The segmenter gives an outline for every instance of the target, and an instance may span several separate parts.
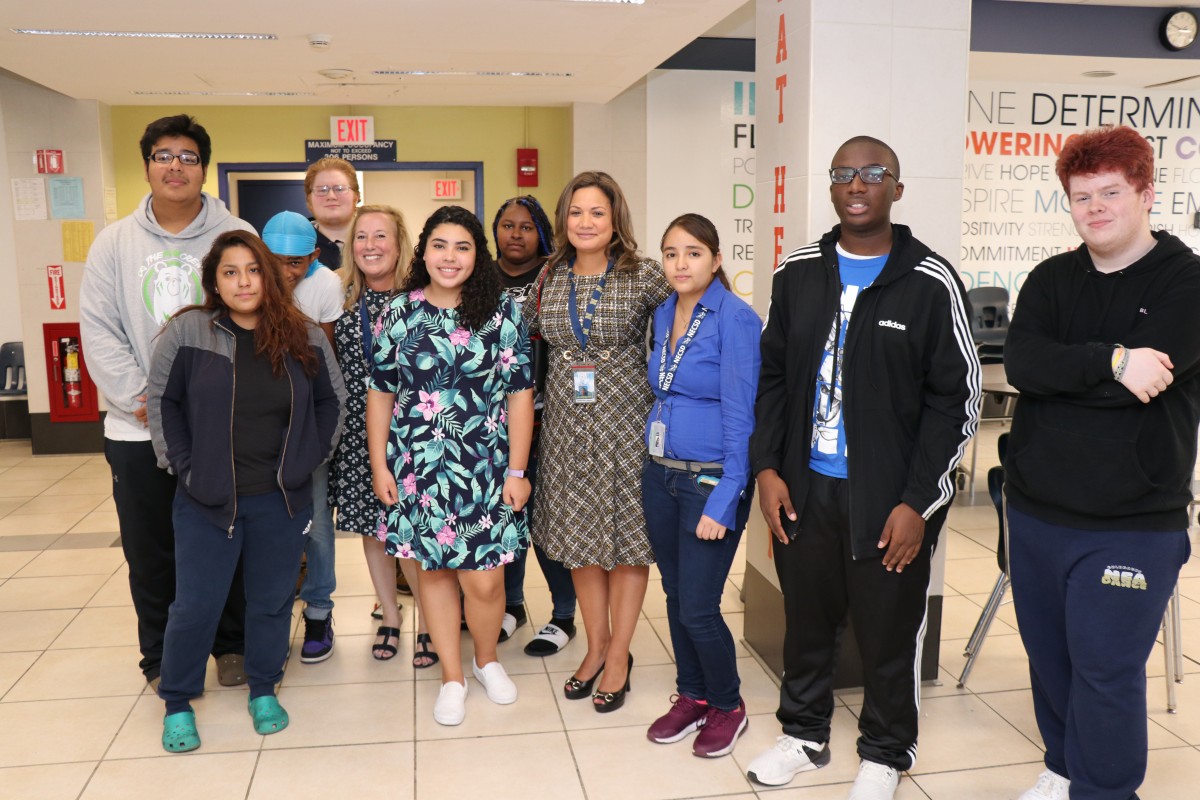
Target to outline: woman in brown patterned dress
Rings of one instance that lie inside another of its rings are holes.
[[[570,700],[592,695],[596,711],[609,712],[624,704],[632,661],[629,648],[646,590],[652,554],[641,504],[639,476],[644,453],[643,428],[653,398],[645,378],[645,333],[651,314],[671,291],[657,262],[639,257],[628,207],[618,184],[604,172],[582,172],[564,190],[556,207],[555,250],[543,271],[535,296],[523,305],[531,333],[540,331],[548,345],[549,358],[533,538],[549,555],[571,569],[587,636],[587,654],[563,690]]]

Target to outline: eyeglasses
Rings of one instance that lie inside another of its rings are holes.
[[[829,170],[830,181],[834,184],[848,184],[852,182],[856,175],[866,184],[882,184],[885,175],[890,175],[898,182],[898,177],[887,168],[882,166],[865,166],[860,168],[848,167],[834,167]]]
[[[187,152],[176,154],[166,151],[157,151],[150,156],[148,160],[164,166],[168,166],[176,159],[180,160],[181,165],[190,166],[195,166],[201,164],[201,157],[195,153]]]
[[[350,186],[342,184],[340,185],[324,185],[314,186],[312,192],[318,196],[325,196],[332,192],[337,195],[341,195],[351,190]]]

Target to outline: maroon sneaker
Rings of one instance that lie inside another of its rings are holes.
[[[706,758],[715,758],[729,754],[733,750],[737,740],[749,725],[744,702],[740,700],[738,708],[728,712],[711,707],[705,719],[701,724],[702,729],[693,746],[694,755]]]
[[[671,710],[656,720],[647,731],[648,740],[658,743],[671,743],[679,741],[702,726],[709,710],[707,705],[681,695],[673,695],[671,699],[673,703]]]

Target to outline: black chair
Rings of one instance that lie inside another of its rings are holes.
[[[1009,325],[1009,292],[1001,287],[978,287],[967,292],[972,311],[972,334],[981,363],[1003,363],[1003,347]]]
[[[26,375],[23,346],[23,342],[7,342],[0,346],[0,396],[23,396],[27,395],[26,382]]]

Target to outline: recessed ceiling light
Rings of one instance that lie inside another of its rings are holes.
[[[587,2],[598,3],[621,4],[641,5],[644,4],[645,0],[568,0],[572,2]]]
[[[1107,78],[1115,76],[1117,74],[1115,71],[1107,70],[1093,70],[1089,71],[1082,72],[1082,77],[1095,78]]]
[[[132,90],[131,94],[139,96],[204,96],[227,97],[296,97],[315,96],[314,92],[259,91],[200,91],[178,90]]]
[[[101,38],[127,38],[172,39],[229,40],[277,40],[278,36],[274,34],[252,33],[190,32],[152,32],[130,31],[102,31],[90,30],[78,31],[43,29],[27,29],[9,28],[13,32],[19,34],[51,36],[71,36]]]
[[[410,76],[433,77],[457,76],[474,77],[573,77],[573,73],[565,72],[498,71],[465,71],[443,70],[373,70],[372,74],[382,76]]]

